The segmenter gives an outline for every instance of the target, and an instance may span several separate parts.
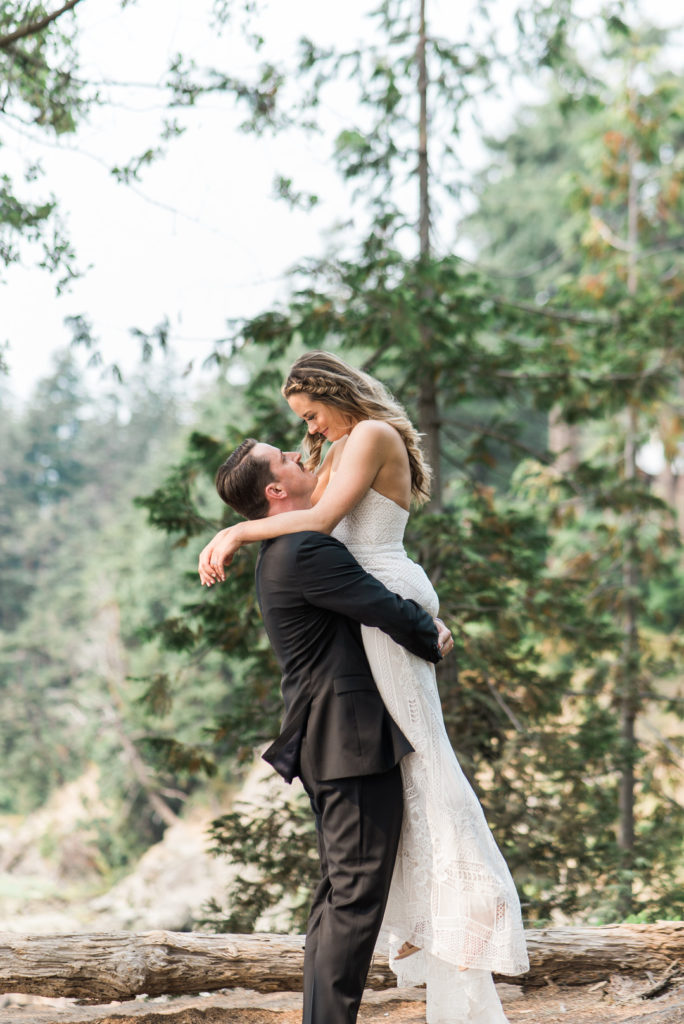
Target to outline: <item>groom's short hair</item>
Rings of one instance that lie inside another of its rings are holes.
[[[258,519],[266,517],[269,512],[269,504],[265,494],[266,486],[275,480],[269,461],[264,458],[258,458],[251,454],[253,448],[259,442],[249,437],[241,443],[218,469],[215,480],[217,491],[223,501],[247,519]]]

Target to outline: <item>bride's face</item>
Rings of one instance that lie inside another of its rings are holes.
[[[335,407],[314,399],[310,396],[303,393],[295,393],[288,398],[288,402],[292,411],[304,421],[310,434],[322,434],[328,441],[333,442],[348,434],[354,422],[350,416],[345,414]]]

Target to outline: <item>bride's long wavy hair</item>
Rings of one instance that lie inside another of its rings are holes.
[[[295,361],[281,390],[285,398],[301,393],[310,395],[316,400],[336,408],[356,420],[372,419],[387,422],[396,429],[405,444],[410,466],[413,498],[420,504],[429,499],[431,471],[425,459],[420,442],[420,434],[413,426],[404,408],[379,381],[362,371],[355,369],[333,354],[318,350],[305,353]],[[319,466],[325,438],[320,434],[306,434],[303,443],[307,469],[315,469]]]

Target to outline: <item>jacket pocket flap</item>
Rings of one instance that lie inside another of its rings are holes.
[[[333,681],[334,689],[336,694],[343,694],[356,691],[372,691],[376,692],[376,686],[371,676],[362,675],[349,675],[335,678]]]

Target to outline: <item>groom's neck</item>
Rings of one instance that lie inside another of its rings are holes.
[[[275,503],[270,503],[268,517],[281,513],[291,511],[298,511],[310,509],[313,503],[308,499],[297,500],[293,499],[286,499]]]

